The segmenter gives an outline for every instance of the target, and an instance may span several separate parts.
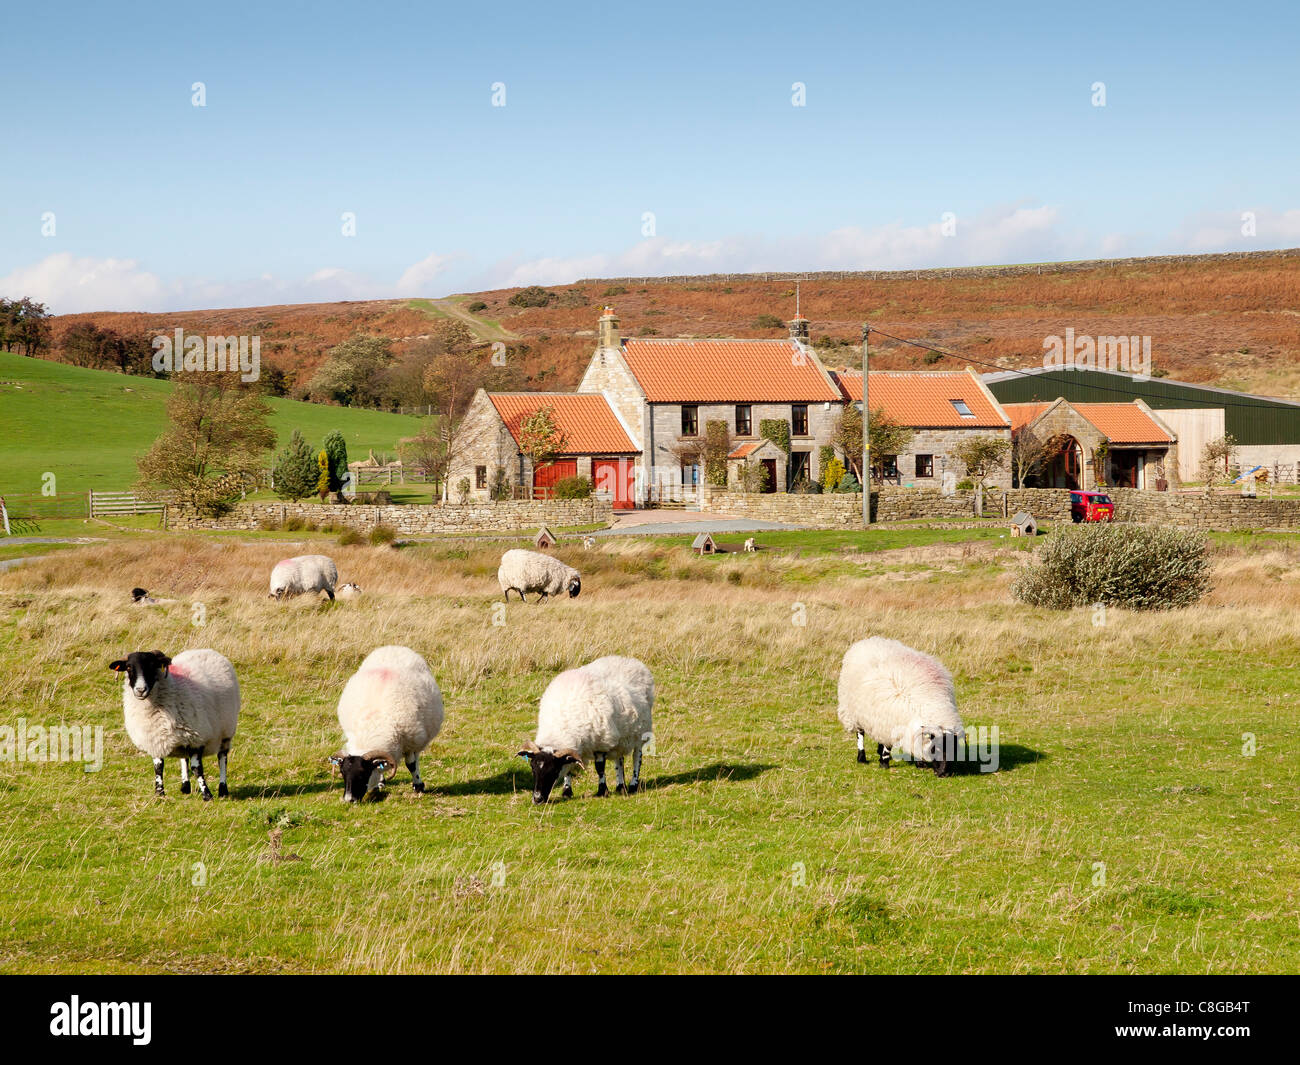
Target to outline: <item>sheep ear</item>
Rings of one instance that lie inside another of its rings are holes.
[[[345,756],[345,751],[341,751],[333,755],[329,756],[328,760],[331,765],[336,767],[340,766]]]
[[[108,668],[115,672],[121,672],[126,670],[127,664],[125,660],[117,660],[110,663]]]
[[[170,657],[160,650],[155,650],[151,653],[161,660],[161,664],[165,667],[170,665],[172,661]]]
[[[527,749],[522,749],[517,752],[517,756],[527,761],[531,762],[531,756],[533,752]]]
[[[563,749],[556,752],[556,757],[560,759],[562,763],[573,763],[577,765],[580,770],[585,770],[585,766],[577,752],[571,749]]]

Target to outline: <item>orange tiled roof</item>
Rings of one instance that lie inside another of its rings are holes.
[[[737,459],[746,457],[762,445],[763,441],[745,443],[735,448],[728,456],[728,458]]]
[[[565,454],[639,453],[604,396],[598,393],[489,393],[488,397],[518,444],[520,423],[524,418],[545,406],[552,407],[557,425],[566,435],[568,442]]]
[[[1159,426],[1151,416],[1134,402],[1102,402],[1098,403],[1068,403],[1070,407],[1091,424],[1112,444],[1127,445],[1170,443],[1174,438]],[[1035,420],[1053,404],[1040,402],[1036,403],[1004,404],[1004,408],[1011,417],[1013,430],[1017,430]]]
[[[842,398],[825,375],[817,359],[792,341],[727,339],[702,340],[629,338],[623,341],[622,354],[649,402],[690,403],[834,402]]]
[[[914,373],[900,372],[872,372],[870,376],[870,406],[874,409],[883,408],[886,414],[899,424],[916,428],[1007,428],[1009,423],[971,374],[963,372]],[[862,401],[862,376],[861,372],[841,371],[832,375],[846,398],[855,402]],[[963,417],[953,405],[952,400],[964,401],[975,417]]]
[[[1073,407],[1104,434],[1112,444],[1143,444],[1172,442],[1173,437],[1159,426],[1151,416],[1135,403],[1073,403]]]
[[[1002,403],[1003,408],[1010,417],[1013,431],[1018,430],[1033,421],[1049,407],[1050,403],[1035,402],[1037,403]]]

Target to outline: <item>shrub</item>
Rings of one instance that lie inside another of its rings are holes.
[[[974,489],[974,482],[969,479],[962,479],[957,482],[955,488],[960,491],[970,491]]]
[[[469,477],[461,477],[457,483],[457,493],[461,503],[466,503],[471,492],[471,483]]]
[[[770,314],[762,314],[755,319],[755,327],[761,329],[778,329],[783,327],[785,323],[778,316]]]
[[[822,486],[819,482],[811,481],[806,478],[801,478],[791,486],[791,493],[796,494],[822,494]]]
[[[836,490],[846,474],[846,469],[844,465],[838,458],[833,457],[828,461],[823,461],[822,486],[824,490],[829,492]]]
[[[295,502],[314,493],[318,477],[318,472],[315,455],[298,430],[294,430],[288,445],[277,457],[273,467],[274,490],[279,497]]]
[[[628,290],[624,285],[613,285],[604,290],[602,297],[612,297],[626,294]]]
[[[857,493],[861,491],[861,487],[855,475],[850,472],[846,472],[835,490],[840,493]]]
[[[487,303],[480,300],[471,302],[467,307],[467,310],[471,313],[477,313],[487,309]]]
[[[392,544],[397,539],[397,532],[393,527],[383,524],[379,524],[372,529],[369,535],[369,541],[372,546],[380,546]]]
[[[306,522],[302,517],[296,515],[287,518],[283,523],[283,528],[288,531],[300,531],[304,529]]]
[[[1011,588],[1016,598],[1030,605],[1058,609],[1101,604],[1137,609],[1169,609],[1194,604],[1208,591],[1210,583],[1206,536],[1194,531],[1162,526],[1109,524],[1072,525],[1054,531],[1046,543],[1037,550],[1035,562],[1021,572]]]
[[[260,520],[258,524],[259,529],[267,532],[280,530],[283,527],[278,519],[268,517]]]
[[[509,298],[508,303],[513,306],[528,308],[547,306],[558,298],[555,293],[547,291],[539,286],[534,285],[522,289]]]
[[[361,533],[355,529],[349,528],[339,535],[338,542],[340,546],[352,546],[364,543],[365,539]]]
[[[554,487],[554,494],[556,499],[582,499],[589,498],[593,490],[593,486],[591,480],[584,476],[564,477],[557,481]]]

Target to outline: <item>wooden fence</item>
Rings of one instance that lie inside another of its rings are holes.
[[[91,518],[110,518],[116,516],[150,514],[162,514],[165,506],[164,501],[143,499],[128,491],[91,491],[88,495],[88,511]]]

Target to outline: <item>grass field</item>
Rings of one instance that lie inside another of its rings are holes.
[[[1300,646],[1300,542],[1293,536],[1215,538],[1216,589],[1202,605],[1172,614],[1050,613],[1014,605],[1006,587],[1026,553],[979,530],[879,530],[867,535],[782,533],[764,553],[699,559],[673,541],[611,539],[593,551],[559,550],[584,573],[582,597],[542,606],[510,605],[495,626],[497,546],[450,541],[401,549],[333,548],[343,580],[357,580],[368,594],[357,603],[277,605],[265,598],[265,575],[284,548],[255,538],[143,535],[86,546],[0,574],[0,723],[102,725],[103,769],[87,774],[80,765],[0,761],[0,969],[7,971],[306,971],[1293,972],[1300,968],[1300,905],[1294,665]],[[966,726],[998,727],[1000,770],[939,779],[915,766],[861,766],[834,717],[835,679],[846,646],[874,632],[941,654],[955,674]],[[647,756],[643,794],[597,800],[587,773],[572,800],[534,808],[518,746],[532,735],[538,697],[555,672],[610,652],[640,656],[656,674],[655,754]],[[122,727],[120,681],[105,665],[131,649],[213,646],[234,660],[244,706],[230,762],[233,798],[207,804],[179,793],[170,763],[165,800],[153,797],[150,761],[131,747]],[[418,799],[401,770],[386,801],[345,809],[325,758],[342,742],[333,711],[344,680],[375,645],[402,642],[426,655],[445,692],[447,723],[421,764],[430,792]],[[124,601],[133,583],[182,600],[172,608],[141,612]],[[206,625],[193,625],[193,602],[204,603]]]
[[[166,425],[165,405],[172,388],[171,382],[74,367],[0,351],[0,493],[40,493],[45,472],[54,472],[59,496],[81,495],[90,489],[128,490],[137,479],[136,458],[145,452]],[[334,407],[277,398],[267,400],[273,411],[271,421],[282,445],[296,428],[317,448],[326,434],[335,428],[345,435],[351,459],[364,458],[370,448],[392,454],[399,439],[419,432],[419,419],[374,411]]]

